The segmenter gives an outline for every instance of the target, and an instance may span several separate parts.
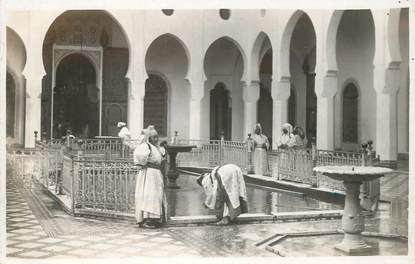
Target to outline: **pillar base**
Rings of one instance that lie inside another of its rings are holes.
[[[374,252],[378,250],[378,243],[370,245],[366,244],[361,234],[345,234],[343,241],[339,244],[335,246],[335,250],[336,249],[350,255],[359,254],[370,253]]]
[[[179,175],[177,172],[169,172],[167,175],[167,188],[170,189],[180,189],[180,187],[177,183],[177,179]]]
[[[180,185],[179,187],[176,182],[171,182],[169,181],[167,185],[167,188],[170,189],[180,189]]]

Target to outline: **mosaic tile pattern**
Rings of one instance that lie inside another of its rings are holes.
[[[77,235],[59,235],[55,237],[48,236],[41,224],[34,214],[23,194],[24,190],[19,190],[11,184],[7,185],[7,256],[21,258],[122,258],[138,256],[141,257],[196,257],[201,255],[199,251],[174,238],[167,229],[156,231],[139,229],[135,227],[134,229],[125,230],[113,227],[112,233],[103,232],[91,234],[79,232]],[[136,232],[131,232],[131,230],[136,230]]]

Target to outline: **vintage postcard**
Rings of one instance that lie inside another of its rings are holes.
[[[411,54],[414,40],[410,29],[414,24],[414,11],[410,1],[322,1],[236,2],[142,1],[8,1],[0,0],[1,130],[1,253],[3,261],[91,261],[204,262],[219,261],[229,263],[321,261],[407,263],[414,262],[414,156],[414,111],[415,93],[410,88],[414,58]]]

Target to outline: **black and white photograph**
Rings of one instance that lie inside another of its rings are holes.
[[[160,2],[119,0],[117,4],[110,1],[0,0],[0,83],[1,156],[0,187],[1,261],[83,261],[132,260],[136,259],[184,262],[222,260],[231,263],[277,263],[288,259],[305,261],[322,258],[320,262],[350,260],[360,263],[411,263],[415,261],[414,220],[414,166],[415,100],[412,71],[414,64],[412,28],[415,14],[410,1],[369,1],[354,1],[348,7],[344,1],[261,1],[247,5],[216,1],[212,4],[184,1]]]

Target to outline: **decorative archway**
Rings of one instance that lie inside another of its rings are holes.
[[[336,37],[335,53],[338,70],[337,75],[338,81],[337,94],[334,107],[335,113],[335,126],[334,130],[338,132],[334,134],[335,147],[345,150],[358,150],[360,141],[372,140],[376,138],[376,121],[378,117],[376,115],[376,91],[374,88],[373,69],[373,61],[375,53],[375,26],[372,14],[370,10],[345,10],[342,14],[339,22]],[[364,120],[365,125],[362,125],[360,120]]]
[[[312,21],[308,15],[301,11],[296,11],[290,19],[290,25],[285,29],[289,32],[292,31],[291,36],[285,36],[290,39],[289,59],[289,70],[291,78],[291,92],[295,94],[289,98],[289,114],[288,119],[291,124],[305,128],[305,132],[310,142],[315,140],[317,133],[317,98],[315,92],[315,77],[316,55],[316,35]],[[284,43],[288,41],[285,39]],[[295,108],[295,115],[293,113]]]
[[[154,124],[160,136],[165,137],[173,136],[174,131],[178,131],[181,137],[187,137],[188,130],[189,101],[190,87],[185,79],[188,73],[190,60],[188,49],[183,41],[175,35],[169,33],[163,34],[154,39],[148,47],[146,52],[145,61],[145,66],[148,77],[145,87],[144,106],[144,119],[143,123],[144,127]]]
[[[55,81],[56,85],[54,88],[52,109],[53,113],[52,134],[54,138],[59,138],[65,135],[67,129],[71,129],[74,135],[85,138],[91,138],[99,134],[100,118],[99,110],[100,100],[99,91],[97,87],[97,76],[95,67],[87,57],[78,53],[72,53],[61,60],[56,69],[56,74]]]
[[[221,139],[222,133],[226,141],[231,138],[231,124],[232,112],[230,99],[229,92],[226,88],[225,84],[221,83],[217,83],[214,89],[210,91],[210,139]]]
[[[6,94],[7,98],[6,105],[6,127],[7,144],[18,145],[24,145],[25,109],[25,92],[24,77],[22,73],[26,63],[27,56],[25,47],[23,41],[13,28],[7,27],[6,31],[7,45],[6,59],[7,63],[6,70],[6,77],[4,81],[6,82]]]
[[[79,53],[90,60],[96,74],[96,87],[99,93],[98,129],[95,135],[87,133],[92,137],[100,135],[110,135],[115,136],[113,132],[117,125],[109,121],[108,114],[113,110],[109,109],[115,105],[122,111],[120,120],[126,120],[127,110],[128,86],[126,76],[129,65],[129,51],[130,43],[124,30],[121,25],[112,14],[104,10],[70,10],[62,13],[54,19],[45,36],[43,44],[43,61],[46,73],[42,83],[41,130],[44,137],[55,137],[53,124],[55,119],[53,109],[54,95],[52,91],[55,84],[56,71],[61,60],[72,54]]]
[[[207,80],[205,87],[205,92],[206,96],[202,99],[202,103],[208,110],[208,106],[212,107],[212,100],[224,100],[218,97],[210,96],[211,90],[216,88],[219,82],[227,92],[223,91],[220,93],[228,98],[226,110],[228,116],[222,120],[227,120],[228,124],[221,127],[225,134],[225,139],[242,140],[247,136],[244,133],[244,113],[244,105],[242,93],[241,80],[244,73],[245,56],[241,49],[240,45],[234,40],[227,36],[215,40],[209,47],[206,52],[204,60],[204,69]],[[218,134],[222,131],[215,131],[213,120],[209,115],[213,115],[213,110],[209,109],[205,115],[204,113],[202,118],[206,124],[211,124],[209,128],[205,126],[206,131],[210,131],[210,135],[206,135],[206,137],[215,138],[221,138]],[[221,102],[218,104],[226,104],[226,102]]]
[[[348,143],[357,144],[359,139],[358,138],[358,117],[359,109],[358,111],[359,97],[359,92],[354,82],[348,82],[345,86],[343,90],[342,97],[342,108],[343,112],[342,125],[343,129],[342,130],[342,138],[344,143]]]

